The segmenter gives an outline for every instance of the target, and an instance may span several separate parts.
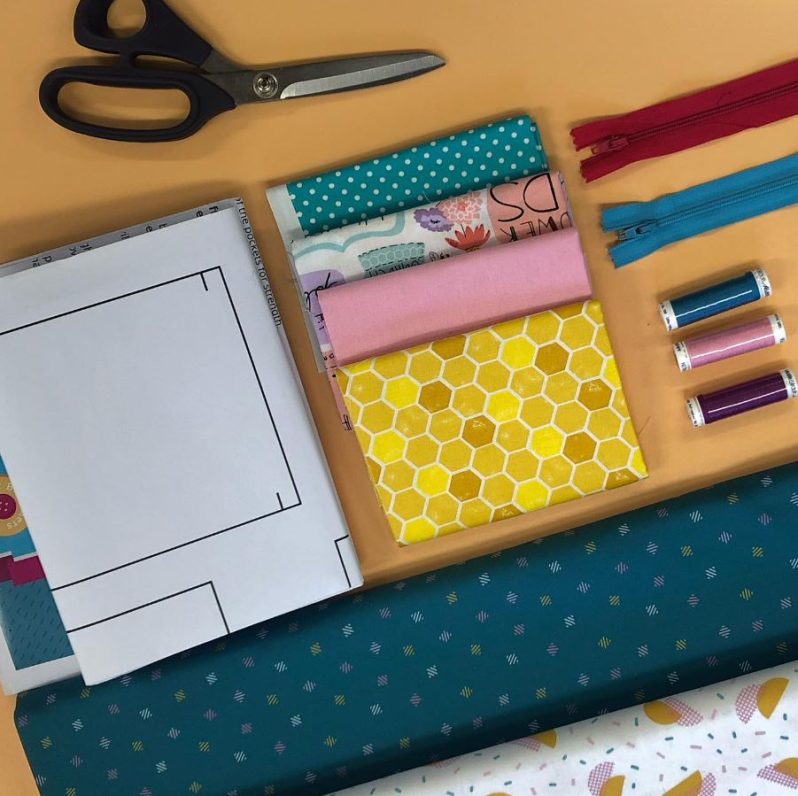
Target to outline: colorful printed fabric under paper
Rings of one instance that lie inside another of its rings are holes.
[[[396,540],[403,544],[421,542],[440,535],[496,521],[634,482],[648,475],[629,414],[599,303],[591,300],[339,368],[339,382],[380,501]]]
[[[470,129],[363,162],[269,189],[267,195],[286,244],[303,237],[434,201],[546,171],[548,163],[536,124],[527,116],[523,115]]]
[[[798,724],[798,669],[793,663],[596,718],[400,774],[341,792],[336,796],[394,796],[399,793],[417,796],[528,796],[553,790],[589,796],[719,796],[726,794],[778,794],[798,790],[798,749],[794,733]]]
[[[63,658],[71,655],[71,648],[48,586],[29,532],[4,464],[0,458],[0,637],[0,645],[6,645],[14,669],[20,670]],[[9,680],[5,684],[10,691],[14,689],[13,677],[6,673]]]
[[[798,656],[798,569],[795,565],[798,518],[798,463],[742,478],[473,561],[299,611],[105,685],[87,689],[79,679],[30,692],[17,702],[16,723],[42,796],[152,793],[255,796],[315,796],[485,747],[783,663]],[[781,792],[777,784],[764,781],[759,795]],[[775,765],[783,759],[775,753],[759,766]]]

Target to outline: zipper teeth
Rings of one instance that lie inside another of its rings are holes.
[[[677,223],[685,217],[705,214],[758,196],[768,194],[798,182],[798,173],[758,187],[738,191],[714,200],[691,206],[673,212],[659,218],[648,218],[616,228],[618,239],[617,247],[633,242],[650,233],[655,229],[659,229]]]
[[[798,82],[794,82],[784,86],[761,93],[738,101],[702,111],[670,122],[661,124],[636,133],[622,134],[615,136],[608,136],[601,140],[607,140],[617,137],[624,137],[631,143],[669,131],[688,127],[697,122],[733,111],[751,105],[755,105],[794,92],[798,87]],[[601,157],[613,153],[609,152],[593,157]]]
[[[676,222],[681,216],[700,214],[738,203],[765,194],[771,193],[798,181],[798,173],[759,187],[741,190],[715,200],[674,212],[654,221],[657,226],[666,226]]]

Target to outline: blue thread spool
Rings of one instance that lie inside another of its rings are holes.
[[[771,284],[764,270],[758,268],[726,281],[668,301],[661,302],[660,311],[666,330],[671,331],[770,296],[772,292]]]

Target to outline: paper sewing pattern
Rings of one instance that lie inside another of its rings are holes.
[[[5,278],[0,300],[4,307],[0,344],[6,362],[25,363],[13,385],[1,390],[3,449],[60,612],[86,681],[93,684],[261,620],[347,589],[361,580],[348,533],[282,340],[268,310],[237,206],[93,251],[52,268],[29,270]],[[40,384],[58,384],[58,403]],[[290,573],[298,570],[307,576],[300,590]],[[310,563],[304,552],[315,549]]]
[[[339,383],[380,502],[397,541],[407,545],[452,532],[489,523],[634,482],[648,475],[627,406],[599,302],[587,301],[341,367]]]
[[[75,675],[79,672],[70,644],[42,569],[29,532],[24,524],[22,510],[14,494],[5,489],[5,494],[14,498],[15,510],[10,517],[3,516],[11,510],[11,503],[0,494],[0,677],[7,692],[12,693]],[[146,234],[188,220],[217,212],[222,209],[237,208],[236,200],[226,200],[220,203],[207,205],[54,249],[7,264],[0,271],[0,277],[60,262],[112,243]],[[7,477],[7,471],[0,457],[0,493],[4,492],[3,476]],[[3,581],[3,573],[10,577]]]

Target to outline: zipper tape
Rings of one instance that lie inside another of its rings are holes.
[[[617,243],[608,250],[616,268],[636,261],[669,244],[682,240],[798,203],[798,154],[787,157],[646,202],[637,202],[610,208],[602,212],[602,227],[604,231],[617,233]]]
[[[581,163],[581,171],[586,181],[590,182],[635,162],[673,153],[728,136],[744,130],[759,127],[798,114],[798,59],[797,59],[675,99],[653,105],[625,114],[598,120],[573,128],[571,133],[576,149],[591,148],[592,156]]]

